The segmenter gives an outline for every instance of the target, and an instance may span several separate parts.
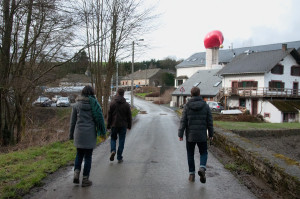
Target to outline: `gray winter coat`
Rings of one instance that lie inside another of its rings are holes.
[[[95,148],[96,144],[96,139],[97,137],[95,127],[95,123],[93,119],[92,113],[92,109],[89,100],[89,98],[80,96],[77,100],[76,104],[73,106],[70,123],[70,132],[69,137],[70,139],[74,139],[74,144],[76,148],[91,149]]]
[[[197,97],[192,97],[185,106],[183,111],[181,120],[180,121],[180,126],[178,131],[178,135],[181,139],[183,136],[185,130],[186,134],[186,138],[188,142],[206,142],[207,140],[207,131],[208,129],[209,137],[213,137],[214,130],[213,129],[213,124],[212,115],[209,107],[206,103],[200,96],[195,96]]]

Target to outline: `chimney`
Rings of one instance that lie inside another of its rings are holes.
[[[206,69],[212,69],[213,67],[213,65],[218,65],[219,63],[219,48],[217,47],[213,47],[215,48],[207,48],[206,51]]]
[[[282,51],[287,51],[287,44],[282,44]]]

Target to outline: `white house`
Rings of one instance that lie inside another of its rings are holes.
[[[229,63],[237,56],[246,52],[256,52],[269,51],[274,50],[281,49],[283,43],[277,43],[275,44],[270,44],[266,45],[254,46],[239,48],[234,48],[230,47],[229,49],[222,49],[215,51],[209,49],[205,52],[196,53],[191,56],[176,66],[176,70],[175,87],[178,88],[182,84],[195,73],[200,70],[205,70],[214,68],[214,69],[222,67]],[[292,42],[285,42],[289,48],[294,48],[299,51],[300,45],[300,41],[294,41]],[[218,65],[219,67],[214,66]]]
[[[299,112],[296,105],[300,99],[299,85],[300,79],[300,54],[293,48],[287,49],[287,45],[283,43],[282,49],[259,52],[248,51],[235,57],[235,58],[217,73],[223,77],[222,82],[222,88],[216,97],[216,100],[223,101],[226,108],[245,108],[253,115],[261,114],[266,121],[275,122],[290,122],[299,120]],[[289,106],[294,107],[289,109],[283,109],[281,105],[277,101],[279,100],[289,101]]]

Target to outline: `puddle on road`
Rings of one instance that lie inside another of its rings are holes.
[[[147,114],[147,112],[145,111],[140,111],[140,114]]]
[[[162,113],[159,114],[162,115],[166,115],[168,114]]]
[[[159,163],[157,161],[153,161],[152,159],[151,163]]]

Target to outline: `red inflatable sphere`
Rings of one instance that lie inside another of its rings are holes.
[[[222,32],[218,31],[219,30],[215,30],[210,32],[205,36],[204,40],[204,44],[205,48],[209,48],[220,47],[221,44],[223,43],[224,39]]]

